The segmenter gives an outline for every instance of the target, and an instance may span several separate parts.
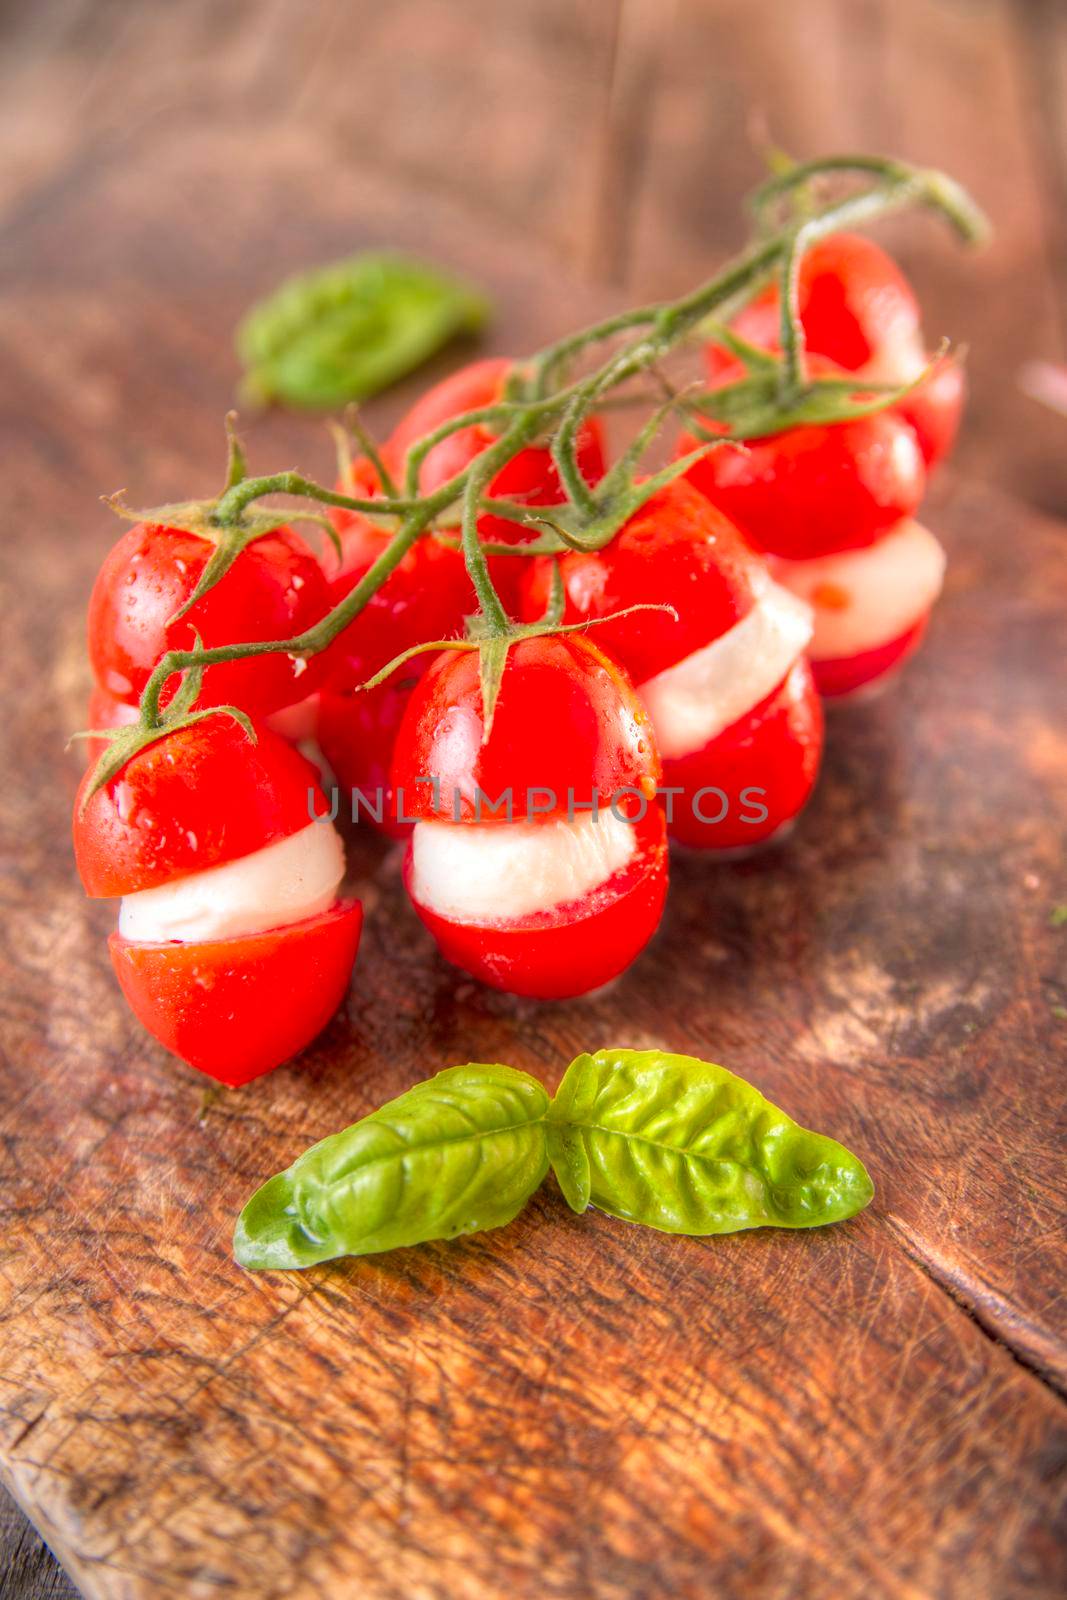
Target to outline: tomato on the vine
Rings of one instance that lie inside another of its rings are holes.
[[[87,894],[121,900],[119,925],[109,942],[112,963],[127,1001],[143,1025],[167,1048],[193,1066],[230,1086],[246,1082],[296,1054],[322,1029],[344,996],[358,945],[363,913],[358,902],[338,899],[345,858],[312,767],[287,742],[260,726],[254,740],[224,712],[176,728],[137,752],[107,783],[90,794],[88,773],[76,801],[73,834],[77,864]]]
[[[327,609],[326,579],[312,549],[291,529],[283,526],[250,542],[220,580],[177,622],[174,615],[191,597],[214,548],[209,538],[151,522],[130,526],[104,560],[90,598],[88,620],[89,655],[97,684],[117,701],[137,702],[158,662],[168,650],[191,650],[198,634],[204,647],[293,637],[318,622]],[[282,652],[212,665],[205,671],[199,705],[235,704],[252,715],[261,715],[300,700],[314,688],[318,665]],[[168,684],[161,699],[165,704],[176,687]]]
[[[765,564],[726,517],[688,483],[678,479],[648,500],[605,548],[592,553],[571,552],[559,559],[568,623],[600,619],[596,639],[626,668],[651,716],[663,762],[663,790],[670,834],[690,845],[731,850],[764,843],[790,824],[812,793],[822,749],[822,714],[803,653],[811,635],[811,611],[771,580]],[[530,619],[542,613],[549,596],[555,557],[531,560],[521,599],[521,613]],[[611,616],[639,604],[664,608]]]
[[[686,476],[716,505],[762,550],[795,560],[865,547],[916,510],[925,488],[924,464],[913,429],[887,410],[839,422],[795,427],[766,437],[718,445],[691,466]],[[841,376],[841,370],[820,356],[808,361],[811,376]],[[697,448],[699,440],[684,432],[676,443],[678,456]],[[719,382],[733,382],[742,375],[738,363],[721,370]]]
[[[544,999],[581,995],[616,976],[632,962],[659,924],[668,873],[663,816],[654,799],[660,769],[651,725],[624,672],[584,637],[572,635],[523,638],[508,650],[490,735],[485,739],[478,652],[472,650],[441,654],[415,689],[397,740],[392,779],[408,814],[417,819],[405,860],[405,882],[418,914],[447,959],[491,986]]]
[[[913,291],[897,264],[879,245],[860,235],[836,234],[814,243],[803,255],[798,276],[798,310],[808,352],[828,358],[842,368],[879,383],[902,385],[918,377],[927,363],[922,336],[920,310]],[[948,455],[957,433],[965,392],[963,369],[958,361],[944,357],[925,380],[893,407],[914,428],[928,469]],[[730,325],[737,334],[761,348],[774,349],[780,338],[778,285],[773,282],[736,314]],[[707,353],[711,377],[716,380],[729,357],[713,343]]]
[[[390,460],[400,465],[409,448],[420,438],[461,413],[488,407],[500,401],[513,363],[505,358],[490,358],[473,363],[450,376],[424,394],[401,420],[387,444]],[[537,443],[522,450],[504,465],[487,487],[487,498],[512,501],[532,508],[562,503],[566,497],[549,447]],[[479,423],[461,428],[436,444],[423,460],[419,480],[421,494],[428,494],[462,471],[491,444],[499,431]],[[596,484],[605,471],[603,434],[597,417],[587,417],[578,433],[576,454],[579,468],[587,483]],[[537,530],[485,512],[478,519],[479,534],[484,542],[512,544],[528,542]],[[523,569],[522,559],[499,555],[490,557],[490,573],[506,609],[511,606]]]

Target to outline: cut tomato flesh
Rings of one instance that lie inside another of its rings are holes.
[[[663,788],[682,790],[671,798],[670,837],[693,848],[732,851],[765,843],[800,812],[812,793],[821,758],[823,727],[821,707],[809,663],[802,657],[770,695],[698,751],[664,762]]]
[[[108,943],[112,962],[126,1000],[141,1023],[169,1051],[221,1083],[238,1087],[298,1054],[324,1028],[345,995],[360,939],[363,909],[358,901],[347,901],[318,916],[279,929],[233,938],[200,942],[140,943],[112,934]]]
[[[667,886],[667,855],[664,818],[658,807],[650,804],[644,818],[634,823],[639,845],[629,863],[584,897],[525,917],[485,923],[452,922],[413,899],[416,912],[431,933],[445,959],[487,985],[511,993],[541,999],[573,998],[600,987],[623,972],[643,949],[659,924]],[[412,852],[409,845],[403,874],[410,895],[412,884]]]
[[[924,635],[929,618],[929,611],[915,625],[895,639],[876,648],[844,658],[827,658],[811,661],[815,684],[822,698],[839,700],[871,687],[901,666],[918,647]]]

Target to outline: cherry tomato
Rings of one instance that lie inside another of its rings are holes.
[[[221,888],[216,878],[199,904],[179,915],[233,928],[233,934],[185,938],[130,938],[120,931],[111,936],[110,953],[122,990],[138,1018],[160,1042],[192,1065],[228,1084],[242,1083],[290,1058],[318,1033],[343,997],[359,941],[362,917],[359,903],[336,900],[324,907],[308,887],[305,917],[241,931],[232,919],[235,900],[243,913],[270,901],[274,886],[270,871],[294,874],[294,866],[271,868],[268,848],[329,824],[311,822],[327,808],[311,766],[282,739],[260,726],[255,743],[233,720],[221,714],[179,728],[136,753],[116,776],[82,803],[88,775],[76,802],[73,833],[77,865],[88,894],[99,897],[136,896],[143,890],[158,890],[264,853],[251,886]],[[340,845],[327,840],[329,872],[344,870]],[[162,929],[174,926],[157,904],[150,914]],[[280,904],[295,884],[278,884]]]
[[[914,430],[899,418],[885,411],[830,425],[804,426],[742,444],[723,443],[693,465],[686,476],[763,550],[796,560],[866,546],[917,509],[926,483],[923,461]],[[835,375],[841,370],[816,356],[808,362],[812,375]],[[697,447],[698,439],[683,433],[676,448],[679,456]],[[730,369],[723,377],[731,379],[737,369]]]
[[[873,649],[842,659],[827,658],[811,662],[816,688],[825,699],[842,700],[880,686],[919,648],[930,617],[928,611],[918,622],[897,638]]]
[[[411,851],[405,857],[404,882],[418,914],[446,960],[488,986],[519,995],[545,1000],[573,998],[596,990],[628,968],[645,947],[661,920],[667,885],[667,852],[663,811],[651,804],[644,818],[634,824],[638,844],[631,861],[591,893],[573,901],[521,918],[496,920],[488,924],[461,922],[442,917],[414,898]]]
[[[113,897],[137,892],[239,858],[298,831],[327,809],[313,767],[284,740],[260,726],[255,744],[232,718],[222,714],[185,726],[145,747],[81,807],[89,776],[84,777],[76,803],[73,834],[76,861],[86,893],[94,897]]]
[[[583,636],[525,638],[509,650],[490,736],[484,741],[478,657],[472,650],[440,656],[415,689],[399,733],[392,782],[404,790],[406,811],[419,819],[407,853],[404,877],[416,909],[446,958],[491,986],[543,999],[586,993],[616,976],[633,960],[657,927],[666,887],[667,866],[663,816],[652,802],[660,769],[650,724],[625,674]],[[492,904],[459,914],[421,897],[415,864],[421,831],[448,855],[450,833],[477,853],[501,841],[518,849],[512,865],[526,874],[524,908],[515,912],[515,882],[505,874],[494,886]],[[567,849],[577,833],[584,833],[583,848],[605,863],[578,881],[549,857]],[[617,859],[596,856],[609,829],[624,851]],[[485,796],[493,811],[481,809],[479,791]],[[511,816],[501,803],[510,795]]]
[[[656,494],[601,552],[568,554],[559,559],[568,622],[600,618],[638,603],[670,605],[674,612],[638,612],[598,625],[595,636],[629,672],[650,709],[663,756],[664,789],[681,789],[668,803],[668,830],[686,844],[732,849],[764,843],[794,818],[811,794],[822,749],[822,719],[807,665],[798,659],[810,635],[809,612],[787,600],[770,582],[765,564],[726,517],[682,479]],[[540,615],[547,600],[554,560],[540,557],[530,561],[522,598],[523,616]],[[700,671],[701,651],[719,639],[725,641],[717,666]],[[766,626],[754,609],[768,606]],[[685,733],[691,729],[695,745],[686,746]],[[707,715],[690,706],[699,699]],[[708,737],[695,730],[711,726]]]
[[[579,805],[595,795],[605,802],[624,789],[637,789],[643,797],[654,795],[659,767],[651,725],[624,671],[582,635],[533,637],[516,643],[509,651],[489,739],[484,742],[478,652],[470,649],[438,655],[414,692],[400,731],[393,766],[393,784],[404,788],[406,813],[416,819],[474,820],[479,816],[478,793],[492,797],[512,791],[516,818],[526,817],[529,794],[548,790],[556,799],[545,810],[535,801],[536,814],[549,818],[567,814],[569,789]],[[490,818],[482,803],[481,820],[487,825],[504,825]],[[422,781],[428,776],[437,779],[436,786]]]
[[[250,543],[220,581],[178,623],[171,620],[194,590],[213,549],[209,541],[194,534],[156,524],[139,523],[128,529],[107,556],[95,582],[89,606],[88,629],[90,661],[98,685],[117,700],[137,702],[159,658],[169,649],[191,649],[198,633],[205,646],[293,637],[318,621],[327,609],[326,581],[311,548],[289,528],[282,527]],[[299,700],[314,688],[318,665],[280,653],[210,666],[205,673],[199,703],[203,707],[231,703],[257,716]],[[175,681],[164,689],[164,704],[177,686]]]
[[[355,820],[365,820],[391,838],[407,838],[413,824],[401,820],[390,774],[397,734],[417,679],[408,674],[406,666],[373,689],[346,693],[324,692],[321,697],[318,730],[319,743],[342,791],[341,810]]]
[[[879,245],[859,235],[839,234],[815,243],[802,258],[798,283],[798,305],[808,351],[828,358],[844,369],[884,383],[903,384],[916,377],[926,364],[918,303],[902,271]],[[893,408],[915,428],[927,468],[932,468],[949,453],[957,432],[965,393],[964,371],[956,361],[944,359],[926,381]],[[738,313],[731,325],[738,334],[762,348],[776,348],[780,339],[778,285],[772,283]],[[731,358],[720,347],[709,346],[707,359],[713,380]]]
[[[400,463],[413,442],[457,415],[494,404],[501,398],[512,362],[503,358],[488,358],[465,367],[428,391],[399,423],[389,442],[390,459]],[[566,498],[549,448],[533,445],[514,456],[491,481],[487,496],[533,506],[557,505]],[[436,445],[425,458],[420,473],[420,491],[426,495],[464,469],[493,442],[495,431],[478,423],[457,431]],[[597,418],[587,419],[578,436],[577,457],[580,470],[589,484],[598,482],[605,470],[603,435]],[[486,541],[509,544],[527,542],[537,532],[506,519],[486,514],[479,518],[479,534]],[[523,568],[521,558],[498,556],[490,558],[490,572],[505,607],[511,608]]]
[[[768,843],[787,832],[813,792],[821,761],[824,728],[822,710],[809,662],[802,657],[795,662],[782,682],[763,700],[697,751],[663,761],[663,794],[668,797],[672,788],[680,789],[669,809],[668,826],[672,838],[692,848],[741,851]]]
[[[475,609],[475,596],[459,548],[427,534],[408,551],[397,567],[360,613],[323,653],[322,676],[330,689],[340,691],[356,688],[399,654],[414,645],[462,635],[464,617]],[[343,546],[340,559],[331,545],[322,557],[328,583],[328,605],[331,610],[346,597],[386,549],[392,533],[361,514],[339,508],[330,512]],[[350,481],[337,487],[358,497],[373,498],[379,491],[378,476],[369,462],[355,461]],[[414,657],[409,671],[420,672],[426,663]]]
[[[323,1029],[345,997],[360,938],[363,908],[350,900],[314,918],[260,934],[183,944],[132,942],[116,932],[108,938],[112,964],[126,1000],[142,1025],[166,1048],[192,1066],[228,1086],[240,1086],[298,1054]]]

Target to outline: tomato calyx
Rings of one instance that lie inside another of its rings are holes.
[[[191,666],[183,671],[178,689],[165,709],[154,711],[143,701],[137,721],[108,729],[86,730],[73,734],[71,741],[83,739],[102,740],[105,746],[83,790],[79,810],[81,816],[95,793],[111,781],[143,749],[183,728],[217,715],[228,716],[240,726],[252,744],[258,743],[254,726],[245,712],[232,705],[195,709],[205,669],[201,666]],[[200,636],[195,636],[197,651],[201,648]]]
[[[778,354],[758,349],[728,330],[715,328],[714,338],[734,353],[746,370],[742,378],[680,399],[693,434],[712,443],[723,443],[724,433],[733,442],[765,438],[803,427],[827,427],[889,410],[927,381],[949,354],[948,340],[943,343],[916,375],[901,385],[875,383],[850,373],[806,377],[795,389],[783,391],[782,376],[785,363]]]

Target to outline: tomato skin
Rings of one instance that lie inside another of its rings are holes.
[[[476,598],[460,550],[429,534],[419,539],[364,608],[322,654],[321,678],[331,690],[355,689],[402,652],[415,645],[461,635],[465,616],[476,609]],[[387,548],[392,530],[377,526],[363,514],[333,507],[329,513],[341,542],[340,559],[331,544],[323,554],[328,606],[331,610],[347,596]],[[380,493],[380,482],[371,462],[361,458],[353,462],[351,475],[336,488],[355,497],[374,498]],[[426,664],[416,657],[409,670],[419,672]],[[392,463],[393,453],[388,446],[384,455]]]
[[[88,614],[89,656],[97,684],[117,699],[136,703],[159,660],[168,649],[192,649],[197,632],[205,646],[289,638],[317,622],[327,610],[326,580],[311,548],[292,530],[284,526],[252,542],[237,558],[228,572],[178,623],[170,620],[193,592],[213,549],[209,541],[194,534],[156,524],[139,523],[128,529],[106,557],[93,587]],[[315,686],[316,664],[280,654],[217,664],[206,669],[199,705],[233,704],[257,716],[304,698]],[[177,687],[176,679],[166,686],[160,702],[165,705]]]
[[[732,523],[691,484],[679,479],[656,494],[629,520],[606,548],[596,552],[570,552],[558,559],[566,598],[564,620],[568,623],[591,620],[638,604],[670,606],[673,611],[643,611],[596,627],[596,643],[620,662],[637,686],[696,651],[734,626],[752,607],[764,564]],[[549,600],[555,558],[529,558],[520,600],[520,617],[530,622],[542,615]]]
[[[116,897],[153,887],[237,858],[297,832],[327,809],[314,768],[286,741],[259,725],[255,744],[232,718],[222,713],[181,728],[141,750],[81,807],[91,773],[84,776],[74,808],[73,841],[78,870],[87,893],[94,897]]]
[[[446,960],[491,987],[522,996],[546,1000],[573,998],[601,987],[624,971],[644,948],[659,925],[666,893],[668,869],[664,818],[658,806],[650,802],[644,818],[634,823],[640,844],[632,860],[604,884],[580,899],[528,917],[483,924],[453,923],[413,899],[413,906]],[[412,848],[405,855],[404,880],[410,896],[412,888]]]
[[[761,549],[794,560],[868,546],[918,507],[926,485],[923,458],[913,429],[899,418],[885,411],[826,426],[803,426],[741,444],[726,443],[708,452],[685,475]],[[840,375],[840,370],[819,358],[808,363],[814,376]],[[675,449],[680,456],[697,447],[700,441],[683,432]],[[728,369],[722,381],[732,381],[735,369]]]
[[[695,849],[734,850],[765,844],[800,812],[810,797],[818,775],[823,747],[823,715],[810,664],[801,656],[774,692],[698,751],[664,762],[663,790],[678,787],[685,792],[675,796],[668,830],[672,839]],[[728,809],[721,821],[713,821],[723,804],[715,794],[694,801],[703,788],[718,788],[727,797]],[[744,821],[760,806],[769,813],[763,821]],[[746,801],[742,793],[756,787],[766,792]]]
[[[353,794],[364,797],[356,820],[365,820],[389,838],[404,839],[411,834],[413,823],[398,820],[396,795],[389,779],[398,731],[415,685],[404,668],[373,689],[350,693],[324,692],[321,697],[318,731],[319,744],[342,790],[340,813],[351,816]],[[378,821],[373,814],[381,795],[382,821]]]
[[[513,362],[505,358],[490,358],[473,363],[450,376],[424,394],[401,420],[389,441],[389,455],[399,471],[408,448],[418,439],[460,413],[492,405],[500,399]],[[512,458],[490,482],[487,496],[537,506],[559,504],[566,498],[549,448],[531,445]],[[464,469],[493,442],[496,432],[476,423],[457,431],[433,447],[422,464],[419,481],[421,494],[428,494]],[[585,420],[578,434],[576,454],[580,471],[589,484],[598,483],[605,470],[603,430],[597,418],[591,417]],[[522,557],[494,556],[489,558],[490,574],[506,609],[513,609],[524,566]],[[484,513],[477,521],[482,541],[512,544],[527,542],[539,531]]]
[[[849,657],[812,660],[812,668],[817,688],[824,699],[842,701],[863,690],[869,690],[899,669],[918,648],[923,638],[930,616],[928,611],[919,621],[897,638],[870,650]]]
[[[277,930],[235,938],[191,943],[144,943],[129,941],[116,932],[108,939],[112,964],[126,1000],[139,1021],[170,1052],[223,1084],[239,1086],[279,1065],[301,1051],[325,1026],[345,996],[360,939],[363,912],[359,902],[342,902],[327,912]]]
[[[906,383],[914,376],[923,351],[920,310],[913,291],[896,263],[876,243],[859,235],[839,234],[817,242],[803,255],[798,282],[798,307],[808,352],[828,358],[844,369],[861,373],[868,368],[882,382]],[[930,377],[891,408],[916,431],[928,472],[949,454],[958,431],[966,389],[962,366],[948,357],[937,364]],[[778,349],[780,339],[778,286],[773,282],[739,312],[730,325],[742,337],[761,348]],[[732,359],[721,347],[709,345],[705,354],[713,383]]]
[[[476,819],[476,788],[492,800],[511,790],[514,820],[525,817],[531,791],[552,791],[556,803],[551,809],[537,813],[540,797],[534,797],[535,814],[545,817],[567,814],[569,789],[575,804],[590,801],[594,793],[606,801],[623,788],[637,788],[643,796],[653,794],[660,770],[651,724],[624,670],[580,634],[523,638],[509,650],[489,739],[484,743],[478,651],[445,651],[434,661],[414,691],[399,732],[392,772],[393,787],[404,788],[406,814],[416,819],[437,817],[460,822]],[[503,810],[495,819],[482,802],[482,820],[507,825]],[[438,779],[437,792],[426,778]]]
[[[803,255],[798,278],[798,308],[808,350],[829,358],[850,372],[859,370],[887,349],[919,340],[922,322],[916,297],[900,268],[880,246],[862,235],[837,234],[815,242]],[[780,333],[778,285],[772,282],[737,314],[731,325],[740,336],[765,349],[777,345]]]

